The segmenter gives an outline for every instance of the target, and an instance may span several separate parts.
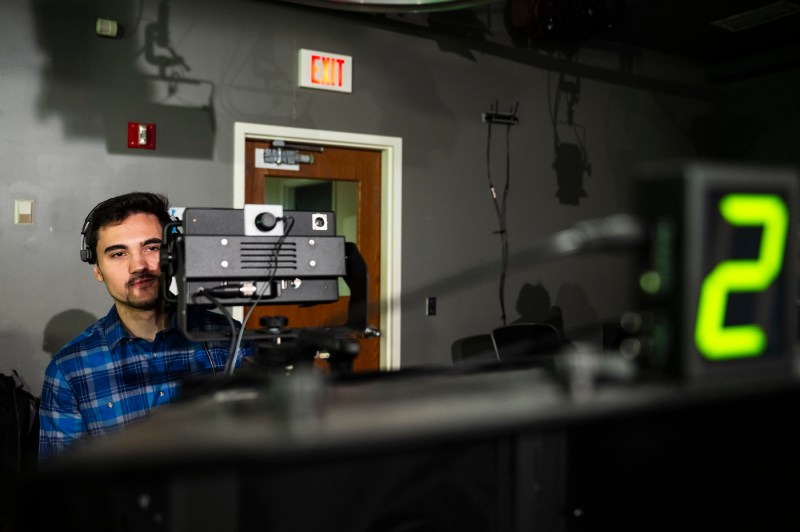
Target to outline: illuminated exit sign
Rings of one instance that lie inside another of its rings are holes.
[[[299,73],[300,77],[299,84],[302,87],[350,93],[352,92],[352,57],[348,56],[304,49],[299,49]]]

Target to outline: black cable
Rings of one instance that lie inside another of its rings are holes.
[[[195,292],[192,296],[192,300],[196,303],[196,297],[201,296],[207,298],[221,312],[228,322],[231,332],[230,334],[231,338],[231,343],[229,347],[229,354],[228,359],[226,362],[226,371],[227,373],[227,368],[231,361],[236,345],[236,325],[231,315],[221,302],[215,297],[202,289]],[[213,368],[213,361],[212,363],[212,370]]]
[[[510,188],[510,129],[511,123],[506,123],[506,177],[502,199],[498,201],[497,193],[491,178],[491,154],[492,122],[491,119],[486,121],[488,125],[487,138],[487,176],[499,227],[496,233],[500,235],[501,242],[501,267],[498,292],[501,314],[502,325],[506,325],[505,294],[505,286],[508,264],[508,239],[506,217],[507,201]],[[515,107],[514,112],[512,116],[516,116],[517,107]],[[492,107],[492,115],[496,112]]]
[[[243,319],[239,335],[236,341],[228,361],[230,365],[226,364],[225,375],[231,375],[235,367],[235,362],[238,357],[241,343],[246,325],[252,313],[261,300],[266,290],[272,283],[277,272],[279,259],[279,252],[284,242],[294,225],[294,218],[290,216],[279,218],[287,223],[273,250],[272,259],[273,265],[266,281],[257,295],[248,312]]]
[[[216,375],[216,368],[206,341],[203,341],[203,347],[208,360],[209,360],[210,366],[212,370],[212,375]]]
[[[499,215],[499,210],[497,207],[496,200],[497,198],[496,193],[491,177],[491,163],[490,165],[491,154],[492,123],[492,122],[488,120],[487,125],[487,143],[486,150],[487,172],[487,177],[490,190],[495,206],[496,210]]]
[[[507,226],[507,200],[509,195],[510,185],[510,128],[511,124],[506,124],[506,180],[504,189],[502,213],[503,213],[501,232],[501,263],[500,294],[499,294],[502,313],[502,324],[506,325],[505,298],[505,286],[508,267],[508,254],[509,248]],[[516,107],[513,114],[516,115]]]
[[[491,174],[491,150],[492,128],[492,120],[487,121],[487,145],[486,149],[487,171],[487,177],[495,211],[499,225],[499,231],[501,235],[501,263],[500,286],[500,302],[502,323],[506,324],[503,293],[504,273],[502,261],[502,245],[503,225],[503,220],[502,209],[498,202],[496,190],[492,181]],[[494,112],[494,108],[492,108],[492,113]]]

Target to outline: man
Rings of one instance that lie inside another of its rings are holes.
[[[89,214],[84,225],[81,259],[93,265],[93,276],[105,286],[114,303],[110,311],[56,353],[46,369],[40,407],[39,457],[41,462],[57,457],[74,443],[87,437],[107,434],[128,426],[144,417],[154,408],[175,399],[180,381],[187,377],[222,372],[229,354],[229,341],[211,342],[188,341],[177,328],[173,310],[162,300],[160,284],[160,254],[163,226],[170,221],[167,198],[157,194],[136,192],[109,199],[97,205]],[[222,315],[202,310],[189,313],[188,323],[190,330],[229,331],[229,322]],[[253,348],[250,344],[243,346],[240,356],[252,355]]]

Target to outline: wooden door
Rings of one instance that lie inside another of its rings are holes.
[[[380,151],[329,146],[324,146],[324,151],[314,154],[314,164],[299,164],[299,170],[257,168],[255,164],[256,150],[271,147],[271,141],[247,139],[245,147],[245,204],[265,204],[266,181],[273,177],[353,182],[357,185],[357,246],[367,266],[369,279],[367,316],[369,325],[380,329],[380,303],[381,167],[381,155]],[[289,328],[337,326],[346,323],[349,296],[342,296],[338,302],[307,307],[296,305],[267,305],[256,308],[247,325],[248,328],[257,328],[261,317],[276,315],[287,316]],[[356,371],[375,370],[380,368],[380,338],[361,339],[361,350],[353,365]]]

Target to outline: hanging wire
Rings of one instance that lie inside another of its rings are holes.
[[[286,224],[283,233],[279,238],[274,248],[268,278],[261,288],[242,321],[238,336],[236,339],[225,368],[225,374],[230,376],[234,372],[240,353],[240,349],[245,328],[254,310],[258,305],[269,287],[272,283],[277,272],[279,260],[279,254],[285,240],[293,228],[294,222],[294,218],[290,216],[286,216],[282,218]]]
[[[290,233],[294,225],[294,218],[290,216],[285,216],[277,219],[284,221],[285,225],[283,232],[277,240],[268,260],[267,277],[252,302],[239,327],[235,323],[231,314],[222,302],[215,296],[214,291],[218,289],[224,289],[225,286],[208,289],[201,288],[191,295],[192,303],[197,304],[198,298],[205,298],[215,306],[227,320],[230,330],[230,339],[229,354],[224,369],[224,374],[232,377],[241,354],[241,346],[247,324],[254,310],[259,304],[272,284],[279,268],[280,252],[287,237]],[[182,254],[183,248],[178,245],[179,263],[185,263]]]
[[[498,292],[502,324],[506,325],[505,287],[508,267],[508,253],[509,247],[508,243],[507,220],[506,214],[507,210],[507,201],[510,189],[510,127],[518,122],[516,115],[518,107],[518,102],[515,106],[512,113],[502,114],[497,111],[497,102],[488,113],[484,113],[483,118],[487,123],[487,147],[486,151],[487,169],[487,177],[498,223],[498,230],[494,232],[500,236],[501,252],[501,267]],[[505,181],[502,198],[499,198],[491,176],[491,152],[492,126],[494,122],[506,124],[506,162]]]

